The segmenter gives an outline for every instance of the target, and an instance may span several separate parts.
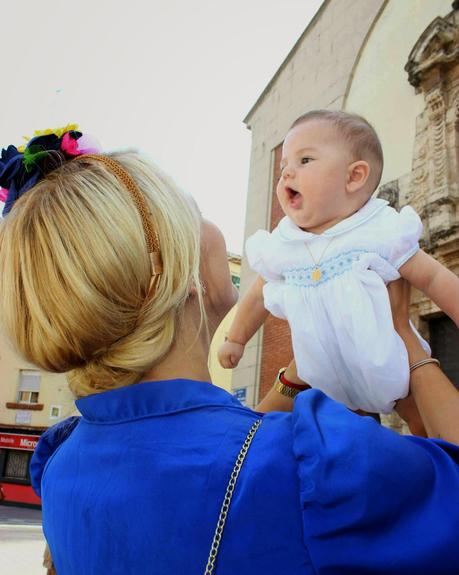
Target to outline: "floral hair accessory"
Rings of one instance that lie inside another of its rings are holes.
[[[32,138],[26,138],[26,144],[19,147],[11,145],[2,150],[0,160],[0,201],[4,201],[3,217],[10,211],[15,201],[25,193],[49,173],[67,161],[83,154],[100,153],[101,149],[96,140],[80,133],[76,124],[70,124],[61,128],[36,131]]]

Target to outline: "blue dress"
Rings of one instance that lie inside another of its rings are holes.
[[[399,436],[366,417],[357,416],[315,389],[298,395],[293,413],[266,413],[248,453],[236,487],[218,557],[217,575],[342,575],[349,574],[457,575],[459,571],[459,448],[444,441]],[[228,393],[204,381],[169,380],[143,383],[82,398],[75,402],[83,417],[67,420],[49,429],[40,440],[31,463],[33,485],[42,498],[44,531],[59,575],[203,575],[226,486],[237,455],[251,425],[261,415],[243,406]]]

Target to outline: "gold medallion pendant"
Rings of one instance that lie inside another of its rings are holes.
[[[316,267],[312,270],[311,277],[313,281],[319,281],[322,277],[322,272],[320,268],[321,267]]]
[[[323,276],[323,273],[320,266],[322,260],[328,248],[331,244],[334,238],[331,238],[325,247],[319,259],[317,261],[311,252],[307,242],[305,242],[305,246],[308,252],[314,266],[311,273],[311,277],[314,282],[317,282],[321,280]]]

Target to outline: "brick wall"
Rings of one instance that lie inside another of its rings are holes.
[[[260,401],[270,389],[279,369],[287,365],[293,356],[289,326],[286,322],[270,316],[264,325],[262,345],[259,396]],[[276,188],[277,182],[280,176],[280,164],[282,149],[282,143],[274,149],[274,158],[273,181],[271,200],[271,211],[270,230],[274,229],[284,214],[277,199],[276,192]]]

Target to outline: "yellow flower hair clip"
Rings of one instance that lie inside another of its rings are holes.
[[[60,138],[67,132],[74,131],[79,131],[79,125],[74,123],[70,125],[70,123],[63,127],[52,129],[49,128],[44,130],[36,130],[32,137],[28,136],[23,136],[25,143],[17,148],[18,152],[24,153],[26,147],[28,142],[32,139],[38,136],[41,136],[54,134]]]

